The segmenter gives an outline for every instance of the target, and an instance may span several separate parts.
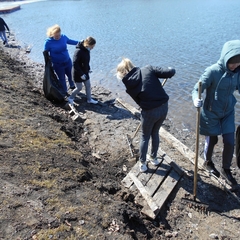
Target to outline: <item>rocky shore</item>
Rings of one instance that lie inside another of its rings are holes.
[[[18,45],[14,38],[14,35],[10,35],[8,48],[0,44],[0,87],[1,91],[0,108],[0,177],[0,239],[142,239],[238,239],[240,232],[240,203],[219,185],[212,181],[205,172],[199,171],[198,188],[198,200],[207,205],[207,211],[202,211],[195,204],[190,204],[182,199],[192,196],[194,166],[170,144],[162,138],[161,147],[185,172],[184,176],[167,201],[160,214],[153,220],[141,214],[141,208],[134,201],[135,194],[126,189],[121,185],[121,181],[135,164],[137,159],[139,140],[139,132],[135,138],[133,143],[135,155],[131,157],[126,139],[126,134],[133,135],[140,121],[126,109],[117,103],[112,93],[100,87],[93,87],[93,97],[101,102],[96,105],[87,104],[84,92],[79,95],[76,108],[81,116],[77,121],[73,121],[71,116],[65,106],[51,103],[43,97],[42,86],[44,66],[33,62],[28,58],[26,49]],[[163,127],[194,151],[195,136],[175,131],[170,122],[167,118]],[[234,161],[232,168],[236,178],[240,184],[240,174]],[[216,161],[220,167],[221,144],[216,151]],[[238,191],[235,196],[240,196]]]

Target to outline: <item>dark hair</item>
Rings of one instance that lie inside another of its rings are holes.
[[[237,55],[233,57],[228,60],[228,63],[232,64],[239,63],[240,63],[240,55]]]
[[[96,44],[96,40],[92,37],[87,37],[84,41],[85,44],[83,45],[87,46],[91,46]]]

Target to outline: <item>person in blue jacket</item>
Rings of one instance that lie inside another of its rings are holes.
[[[148,169],[147,164],[147,159],[156,167],[160,162],[157,156],[159,145],[159,131],[161,126],[167,115],[168,109],[168,103],[169,97],[163,88],[159,78],[170,78],[175,75],[175,69],[171,68],[166,68],[156,67],[149,65],[141,68],[135,67],[131,61],[127,58],[123,58],[123,60],[118,64],[117,69],[117,78],[122,80],[126,88],[126,91],[132,98],[141,108],[141,124],[142,132],[141,130],[140,153],[139,159],[140,161],[140,171],[145,173]],[[148,145],[151,136],[152,143],[150,156],[147,155]]]
[[[6,35],[6,28],[9,32],[10,31],[8,26],[4,20],[0,17],[0,36],[2,40],[4,45],[6,45],[4,44],[8,45],[8,41]]]
[[[236,89],[240,94],[240,40],[232,40],[224,43],[221,53],[220,59],[214,64],[206,68],[199,80],[202,82],[202,92],[206,91],[204,103],[203,100],[198,98],[198,83],[196,83],[192,92],[192,97],[195,108],[203,106],[200,117],[200,134],[205,136],[204,160],[205,158],[204,167],[217,177],[219,177],[220,173],[216,168],[212,160],[212,156],[214,148],[218,141],[218,135],[222,135],[223,141],[222,164],[221,174],[226,178],[233,188],[237,187],[237,183],[231,172],[230,168],[232,161],[234,151],[235,113],[234,107],[236,103],[236,99],[233,94]]]
[[[77,45],[78,41],[70,39],[65,35],[61,33],[61,29],[59,25],[55,25],[47,29],[47,34],[48,38],[45,40],[44,47],[44,51],[46,51],[50,53],[50,57],[52,62],[54,71],[55,71],[62,86],[64,90],[66,95],[67,95],[68,88],[67,87],[65,75],[67,76],[70,87],[70,89],[75,89],[75,85],[72,79],[72,61],[69,55],[67,47],[67,44],[72,45]]]

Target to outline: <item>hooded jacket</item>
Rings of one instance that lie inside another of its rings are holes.
[[[122,80],[122,81],[126,87],[126,91],[140,107],[144,110],[148,110],[153,109],[160,106],[168,101],[169,97],[166,93],[162,86],[161,81],[160,83],[159,78],[171,78],[175,74],[175,70],[170,68],[166,69],[159,67],[154,67],[149,65],[142,68],[134,67]]]
[[[233,71],[229,70],[227,65],[230,58],[240,54],[240,40],[233,40],[225,43],[222,49],[220,58],[218,62],[207,68],[205,70],[203,74],[199,79],[202,83],[202,93],[206,90],[206,94],[200,118],[200,134],[208,136],[216,136],[222,134],[231,133],[235,131],[234,114],[234,107],[236,103],[236,99],[233,94],[235,90],[240,90],[240,71],[239,67]],[[192,92],[192,96],[193,102],[198,96],[198,83],[196,83]]]
[[[85,80],[81,79],[81,76],[85,74],[86,76],[86,80],[90,79],[89,78],[90,64],[89,66],[90,60],[90,51],[83,45],[83,41],[82,41],[77,44],[76,49],[74,53],[73,60],[73,78],[75,82],[82,82]]]

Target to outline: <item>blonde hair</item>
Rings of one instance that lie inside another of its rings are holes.
[[[87,37],[84,41],[83,45],[85,46],[83,47],[87,47],[92,46],[96,44],[96,40],[92,37],[88,36],[90,37]]]
[[[118,79],[123,79],[123,77],[135,67],[131,61],[131,60],[127,58],[123,58],[121,62],[118,64],[116,72],[117,70],[117,73],[116,74]]]
[[[57,33],[61,32],[61,29],[59,25],[56,24],[52,26],[47,29],[47,31],[46,35],[49,37],[53,37],[55,33]]]

